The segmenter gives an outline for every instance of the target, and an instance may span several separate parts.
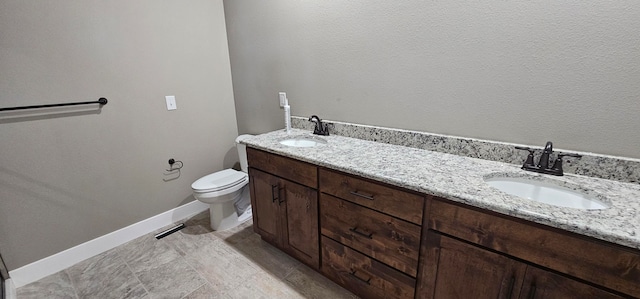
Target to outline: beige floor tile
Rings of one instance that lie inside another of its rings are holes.
[[[67,269],[66,271],[76,290],[79,298],[142,298],[146,295],[146,291],[129,268],[113,249],[111,250],[83,261]]]
[[[250,299],[267,298],[289,299],[298,298],[303,298],[305,297],[280,278],[274,277],[271,273],[264,271],[259,271],[259,272],[247,278],[239,285],[234,288],[227,290],[224,295],[225,298],[252,298]]]
[[[18,299],[31,299],[50,298],[73,299],[78,298],[68,275],[65,271],[61,271],[48,276],[37,281],[19,288],[17,290],[16,294]]]
[[[173,261],[181,257],[178,253],[165,242],[161,240],[158,240],[151,234],[141,237],[122,245],[116,249],[117,252],[131,268],[135,274],[152,271],[156,268]]]
[[[235,251],[249,259],[254,266],[270,273],[277,277],[284,277],[290,273],[301,262],[299,262],[282,251],[276,248],[270,244],[262,240],[259,235],[255,234],[255,233],[239,242],[234,244],[229,244]]]
[[[251,261],[235,251],[221,240],[217,240],[210,246],[201,248],[192,254],[187,255],[185,258],[190,265],[208,281],[215,290],[222,292],[234,287],[242,282],[247,278],[255,274],[259,270],[251,264]]]
[[[227,230],[219,231],[214,231],[213,234],[215,236],[226,241],[226,242],[231,244],[241,242],[246,238],[255,235],[253,228],[252,222],[253,221],[249,220],[233,228]]]
[[[207,283],[190,265],[185,262],[183,258],[180,258],[157,267],[150,271],[138,273],[138,277],[149,293],[152,298],[165,298],[169,299],[176,298],[181,298],[186,295],[191,293]]]
[[[329,298],[335,299],[348,298],[359,298],[314,270],[304,265],[300,265],[285,278],[286,281],[305,298],[316,298],[320,299]]]
[[[184,299],[206,299],[223,298],[223,294],[220,292],[212,288],[209,284],[205,284],[193,292],[184,297]]]
[[[200,248],[210,246],[217,239],[210,230],[206,230],[200,226],[195,226],[187,225],[185,228],[162,239],[160,241],[167,244],[182,256],[196,252]]]
[[[171,225],[139,238],[34,283],[18,289],[18,299],[45,298],[68,298],[73,299],[96,298],[183,298],[190,299],[231,298],[357,298],[350,293],[263,240],[253,232],[252,220],[232,229],[218,232],[210,229],[208,210],[185,221],[185,228],[160,240],[155,239],[155,234],[173,226]]]

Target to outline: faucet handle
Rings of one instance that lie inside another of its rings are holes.
[[[534,160],[533,162],[535,149],[528,147],[515,146],[516,149],[521,150],[527,150],[529,153],[523,165],[523,168],[527,168],[533,166],[534,164]]]
[[[529,147],[515,146],[515,149],[524,150],[526,150],[531,151],[531,150],[535,151],[536,150]]]
[[[552,168],[553,171],[559,173],[556,175],[563,175],[563,166],[562,168],[563,161],[563,157],[568,157],[581,158],[582,156],[583,155],[568,153],[561,153],[557,155],[557,159],[556,159]]]
[[[567,153],[560,153],[559,155],[558,153],[558,158],[565,157],[569,157],[580,158],[583,156],[579,154]]]

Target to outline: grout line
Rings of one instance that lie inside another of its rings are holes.
[[[202,287],[210,283],[205,279],[204,278],[204,283],[200,285],[192,291],[185,295],[179,298],[183,299],[186,298],[188,298],[186,297],[194,293]],[[200,273],[197,274],[200,275]]]
[[[70,274],[66,271],[70,268],[65,268],[67,269],[62,270],[67,277],[68,277],[73,290],[74,294],[77,299],[81,299],[80,298],[79,294],[78,289],[75,284],[73,279],[72,279]]]
[[[205,284],[207,284],[212,288],[210,289],[218,291],[217,290],[205,276],[192,265],[186,257],[188,255],[193,254],[185,252],[185,256],[183,257],[182,257],[187,265],[199,275],[205,282]],[[225,293],[223,292],[225,291],[221,291],[221,294]],[[213,240],[216,241],[218,240]]]
[[[132,273],[134,277],[143,288],[145,291],[147,295],[151,296],[150,292],[149,291],[146,286],[142,282],[136,273],[129,264],[126,260],[126,259],[121,256],[119,250],[116,250],[116,254],[120,260],[124,263],[128,270]],[[124,244],[117,247],[115,248],[121,248],[119,247],[124,246]]]
[[[201,285],[197,287],[192,291],[185,295],[181,297],[181,299],[185,298],[190,295],[192,294],[198,290],[202,287],[208,284],[208,281],[206,279],[202,279],[204,280],[204,283]],[[197,271],[196,272],[197,274]]]
[[[171,250],[175,251],[179,255],[179,259],[183,259],[184,263],[190,267],[195,273],[197,273],[204,282],[203,284],[197,287],[191,292],[182,297],[183,299],[196,291],[205,285],[209,285],[212,290],[216,289],[210,284],[209,280],[192,265],[186,257],[192,253],[182,249],[176,247],[179,247],[179,245],[175,245],[175,249],[173,244],[165,241],[165,245],[167,245]],[[180,234],[181,239],[185,240],[185,235],[182,230],[176,232]],[[183,257],[177,249],[185,253]],[[185,223],[192,218],[184,219],[184,223]],[[214,239],[213,242],[218,241]],[[157,240],[160,241],[162,240]]]
[[[292,267],[288,270],[282,278],[284,280],[285,280],[290,276],[297,270],[302,266],[307,267],[306,265],[301,262],[296,260],[297,263]]]

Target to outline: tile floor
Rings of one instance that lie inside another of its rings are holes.
[[[357,297],[259,238],[254,232],[251,221],[231,230],[219,232],[212,231],[209,226],[209,215],[207,211],[185,221],[185,228],[158,241],[153,234],[146,235],[84,261],[64,270],[17,289],[17,299],[46,298],[72,298],[76,299],[93,298],[253,298],[354,298]]]

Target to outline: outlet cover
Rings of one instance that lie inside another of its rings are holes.
[[[165,96],[167,108],[167,110],[176,110],[177,108],[175,96],[171,95],[172,96]]]

